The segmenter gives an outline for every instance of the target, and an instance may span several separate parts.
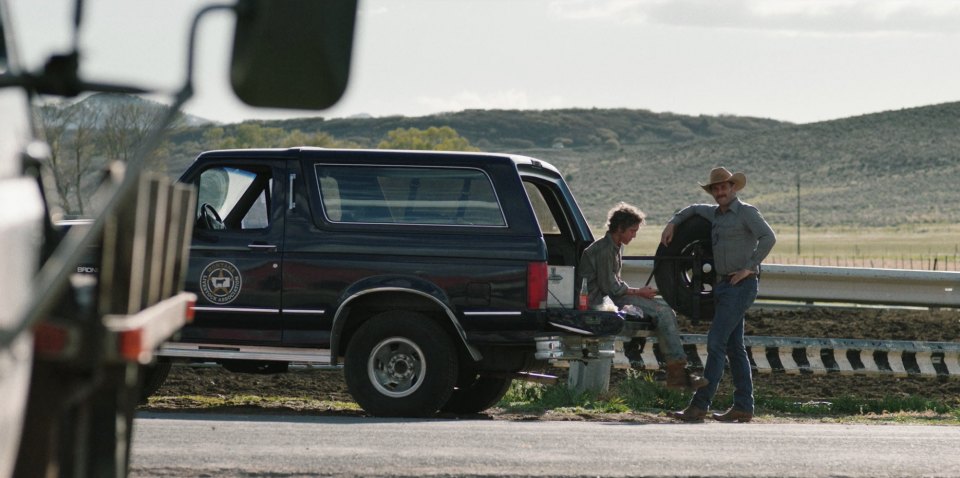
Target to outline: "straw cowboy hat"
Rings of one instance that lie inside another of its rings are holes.
[[[718,167],[711,170],[708,182],[705,184],[700,182],[699,184],[707,193],[711,193],[711,186],[715,184],[726,182],[731,182],[733,186],[733,191],[738,191],[745,187],[746,183],[746,177],[742,172],[732,173],[723,167]]]

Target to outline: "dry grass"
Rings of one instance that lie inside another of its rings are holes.
[[[797,254],[797,235],[795,226],[774,226],[779,241],[765,263],[908,269],[960,271],[960,225],[914,225],[912,226],[867,228],[802,228],[800,232],[800,255]],[[627,255],[654,255],[661,230],[659,225],[651,225],[644,228],[626,251]],[[602,231],[594,231],[596,237],[602,235]]]

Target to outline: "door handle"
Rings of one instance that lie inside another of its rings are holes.
[[[248,245],[249,249],[257,251],[277,251],[277,245],[265,244],[253,243]]]

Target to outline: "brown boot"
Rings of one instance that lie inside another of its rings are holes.
[[[712,419],[723,422],[734,422],[745,423],[751,421],[753,417],[753,413],[734,408],[731,408],[724,413],[712,413]]]
[[[668,412],[666,416],[688,423],[699,423],[703,421],[707,413],[707,411],[691,404],[683,410],[674,412]]]
[[[691,373],[686,370],[686,361],[674,361],[666,363],[666,387],[670,389],[689,390],[695,390],[703,387],[709,384],[709,381],[702,377]]]

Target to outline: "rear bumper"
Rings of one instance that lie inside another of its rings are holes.
[[[196,301],[196,295],[189,292],[181,292],[133,315],[109,315],[104,318],[104,324],[108,332],[108,337],[114,341],[115,347],[108,347],[108,359],[134,361],[144,364],[150,363],[159,347],[188,322],[192,316],[191,309]]]

